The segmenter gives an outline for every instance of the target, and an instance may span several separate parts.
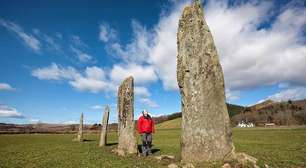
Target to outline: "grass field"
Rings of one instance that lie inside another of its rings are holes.
[[[24,134],[16,135],[0,135],[0,167],[4,168],[24,167],[28,168],[33,167],[41,167],[45,168],[50,167],[61,167],[65,168],[76,167],[165,167],[170,163],[165,161],[160,162],[150,157],[145,158],[136,156],[120,157],[112,153],[111,150],[116,147],[117,137],[116,133],[109,133],[109,146],[102,148],[98,148],[98,134],[85,134],[86,141],[82,143],[72,141],[74,135],[68,134],[36,134],[28,135]],[[306,167],[306,127],[302,128],[283,128],[279,129],[271,128],[233,129],[233,139],[237,152],[245,152],[259,159],[262,166],[264,162],[273,167]],[[179,158],[180,129],[176,128],[172,129],[163,129],[159,128],[154,136],[154,147],[155,151],[154,155],[167,154],[174,155]],[[215,164],[210,167],[217,167]]]

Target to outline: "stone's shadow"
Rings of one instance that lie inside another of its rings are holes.
[[[142,153],[142,145],[138,145],[138,152],[141,153]]]
[[[160,149],[158,149],[154,148],[153,150],[152,148],[152,154],[153,154],[160,151]]]
[[[107,143],[106,146],[113,146],[119,144],[117,143]]]
[[[81,141],[85,142],[89,142],[94,141],[96,140],[88,139],[84,139]]]
[[[152,154],[156,153],[160,151],[160,149],[154,148],[151,149]],[[142,145],[138,145],[138,149],[139,153],[142,153]],[[152,147],[154,146],[153,144]]]

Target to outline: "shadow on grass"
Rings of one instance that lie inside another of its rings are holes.
[[[156,153],[160,151],[160,149],[157,149],[155,148],[151,150],[153,155],[155,153]]]
[[[160,151],[160,149],[154,148],[151,149],[152,154],[156,153]],[[142,153],[142,145],[138,145],[138,149],[139,153]],[[153,144],[152,147],[154,146]]]
[[[84,139],[81,141],[86,142],[91,142],[96,140],[88,139]]]
[[[106,146],[113,146],[119,144],[117,143],[107,143]]]

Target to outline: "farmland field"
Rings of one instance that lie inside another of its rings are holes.
[[[151,157],[146,158],[134,156],[120,157],[112,153],[111,150],[116,147],[116,140],[117,136],[114,132],[109,134],[109,146],[102,148],[98,148],[98,134],[84,134],[86,141],[81,143],[72,141],[74,135],[70,134],[28,134],[0,135],[0,167],[4,168],[24,167],[28,168],[33,167],[61,167],[65,168],[74,167],[166,167],[170,163],[166,161],[159,162]],[[233,139],[237,152],[245,152],[259,159],[262,166],[265,163],[273,167],[306,167],[306,127],[301,128],[262,128],[240,129],[234,128],[233,133]],[[154,136],[154,155],[166,154],[175,155],[177,159],[179,157],[180,129],[176,128],[170,129],[159,128]],[[210,167],[217,167],[217,165],[213,165]]]

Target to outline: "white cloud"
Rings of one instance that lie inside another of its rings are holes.
[[[96,61],[92,55],[88,54],[88,50],[89,46],[84,42],[82,41],[80,37],[76,35],[72,35],[70,38],[71,43],[70,45],[70,49],[80,63],[94,63]]]
[[[104,109],[104,106],[98,105],[94,105],[89,108],[96,110],[100,110]]]
[[[174,6],[168,14],[161,15],[159,22],[154,28],[154,37],[155,37],[152,41],[153,45],[150,49],[149,55],[150,61],[156,70],[163,83],[164,88],[167,90],[177,90],[178,88],[176,77],[176,68],[177,46],[177,37],[176,39],[179,18],[181,15],[183,8],[188,2],[178,3],[174,2]]]
[[[58,32],[51,35],[43,32],[39,29],[37,28],[33,28],[32,30],[36,37],[40,40],[41,44],[40,49],[41,47],[41,50],[47,51],[50,53],[54,54],[58,54],[62,56],[66,56],[65,49],[64,51],[65,47],[62,45],[63,35],[59,33]]]
[[[152,99],[146,98],[141,98],[139,99],[140,103],[143,103],[149,106],[149,107],[154,108],[159,107],[158,104],[151,100]]]
[[[16,89],[14,88],[10,85],[6,83],[0,83],[0,92],[1,90],[8,91],[13,91]]]
[[[279,83],[278,85],[279,89],[280,87],[281,89],[290,87],[290,83]]]
[[[5,20],[0,18],[0,26],[2,26],[6,28],[8,30],[16,34],[18,38],[20,38],[24,43],[27,46],[36,52],[38,52],[40,49],[40,45],[41,45],[39,40],[32,35],[30,34],[25,33],[23,29],[18,25],[12,22],[8,21]]]
[[[41,80],[68,80],[70,85],[76,89],[82,91],[89,91],[95,93],[97,93],[106,89],[110,89],[111,87],[110,85],[105,78],[105,73],[102,69],[95,66],[86,68],[84,73],[80,73],[80,72],[71,67],[63,67],[54,63],[50,64],[52,65],[46,67],[35,69],[32,71],[32,75],[37,78]]]
[[[130,66],[133,68],[121,69],[113,68],[111,73],[107,72],[100,68],[95,66],[91,67],[87,67],[83,73],[80,72],[71,67],[63,67],[54,63],[50,64],[52,65],[43,68],[39,68],[32,71],[32,75],[42,80],[67,80],[70,85],[74,88],[80,91],[86,91],[94,93],[105,92],[109,92],[116,93],[119,84],[126,77],[123,75],[131,75],[136,76],[136,81],[138,80],[142,81],[139,83],[149,82],[158,79],[152,69],[141,69],[144,67],[134,65]],[[134,86],[135,92],[136,101],[144,104],[150,107],[158,107],[157,103],[150,99],[150,93],[147,87],[139,85]],[[89,107],[92,109],[102,109],[103,107],[99,105]],[[113,77],[117,77],[114,80]]]
[[[42,68],[39,68],[32,71],[32,75],[38,78],[38,79],[45,80],[55,80],[72,79],[78,77],[79,75],[75,69],[71,67],[69,67],[65,68],[57,65],[58,64],[52,63],[50,66]]]
[[[152,66],[143,66],[135,64],[129,64],[125,65],[114,65],[110,73],[111,73],[110,76],[112,80],[118,83],[122,81],[124,79],[129,76],[133,76],[136,84],[142,84],[154,82],[158,79]]]
[[[106,47],[107,50],[110,55],[115,55],[123,60],[127,66],[135,64],[144,67],[144,65],[149,66],[156,75],[162,80],[164,88],[168,90],[178,89],[176,78],[176,35],[178,20],[184,5],[187,2],[181,3],[172,2],[174,6],[169,13],[161,15],[159,23],[153,28],[149,30],[134,19],[131,23],[132,29],[132,38],[131,42],[125,45],[121,45],[118,41],[113,41],[113,43],[109,43]],[[155,76],[152,76],[154,80],[149,80],[150,83],[156,81]],[[117,68],[116,66],[113,68]]]
[[[145,87],[141,86],[137,86],[133,89],[135,89],[135,95],[141,97],[150,97],[150,93],[148,89]]]
[[[206,20],[213,34],[223,68],[227,88],[233,90],[237,90],[287,82],[305,85],[306,81],[304,74],[306,67],[303,62],[306,62],[306,49],[304,32],[306,23],[306,8],[295,4],[294,6],[294,2],[290,3],[281,9],[276,9],[274,4],[270,1],[265,1],[237,3],[230,6],[228,1],[211,1],[207,2],[205,8]],[[176,74],[176,58],[177,54],[176,35],[179,18],[182,12],[183,7],[190,2],[171,2],[173,6],[170,10],[162,13],[158,22],[152,29],[148,29],[136,21],[132,21],[133,38],[129,44],[121,45],[117,40],[106,47],[109,48],[127,64],[135,64],[151,66],[163,83],[164,88],[167,90],[177,89]]]
[[[29,119],[29,122],[32,124],[36,124],[41,123],[41,120],[37,119]]]
[[[99,68],[94,66],[95,67],[87,67],[84,75],[79,75],[71,81],[69,81],[70,85],[77,89],[77,90],[84,91],[89,91],[93,93],[97,93],[101,91],[106,90],[109,88],[109,84],[106,80],[105,78],[105,74],[103,70]]]
[[[99,35],[99,39],[103,42],[107,42],[112,40],[116,40],[117,38],[117,33],[114,28],[113,30],[107,23],[103,23],[99,25],[100,32]]]
[[[149,30],[134,19],[131,23],[132,31],[132,38],[130,42],[124,45],[120,44],[118,37],[114,38],[110,41],[105,37],[103,35],[111,30],[115,30],[108,25],[100,26],[100,39],[105,42],[106,42],[106,49],[109,54],[121,59],[124,63],[114,66],[112,72],[111,78],[115,81],[120,81],[125,77],[132,74],[135,78],[135,82],[139,84],[144,83],[149,83],[157,81],[158,77],[162,80],[164,88],[168,90],[177,89],[176,76],[176,34],[179,16],[185,3],[179,3],[173,2],[174,7],[171,9],[170,13],[161,15],[159,23],[153,28]],[[145,74],[139,72],[146,69]]]
[[[103,91],[112,91],[116,90],[113,84],[107,80],[105,74],[104,70],[96,66],[88,67],[85,69],[84,73],[78,71],[72,67],[63,67],[54,63],[53,63],[49,66],[32,70],[32,75],[37,78],[41,80],[67,80],[70,85],[74,88],[81,91],[88,91],[93,93],[97,93]]]
[[[78,121],[70,120],[69,121],[65,121],[60,124],[70,125],[73,124],[78,124]]]
[[[71,38],[72,43],[76,46],[84,48],[88,48],[89,46],[85,43],[82,41],[80,37],[76,35],[72,35]]]
[[[149,60],[148,58],[150,50],[150,43],[151,43],[150,39],[153,39],[153,33],[147,31],[147,29],[140,24],[140,23],[135,20],[132,20],[131,24],[132,28],[132,37],[131,42],[126,44],[127,45],[121,45],[118,40],[114,40],[109,43],[107,43],[106,47],[106,51],[111,55],[117,57],[122,60],[127,64],[132,63],[140,64],[144,62],[148,62]]]
[[[8,105],[1,105],[0,103],[0,117],[11,118],[24,118],[24,116],[19,112],[15,108],[7,106]]]
[[[60,40],[64,39],[63,38],[63,35],[61,33],[57,32],[56,31],[55,36],[56,38]]]
[[[103,81],[97,79],[93,79],[85,77],[80,77],[73,81],[70,81],[69,84],[78,90],[83,91],[89,91],[93,93],[97,93],[106,89],[108,85]]]
[[[279,101],[288,101],[289,99],[291,100],[295,100],[306,99],[306,89],[303,87],[294,87],[296,88],[292,88],[286,89],[274,94],[267,97],[267,101],[269,98],[270,100]]]
[[[71,47],[71,51],[76,55],[78,59],[81,63],[85,63],[89,62],[93,60],[93,57],[90,55],[72,46]]]
[[[61,53],[63,52],[61,46],[57,43],[56,39],[57,41],[58,39],[56,35],[54,37],[46,34],[42,32],[37,28],[32,29],[33,32],[36,36],[37,37],[42,41],[46,42],[45,43],[41,43],[41,45],[45,45],[43,46],[50,50],[53,50],[57,52]]]
[[[238,91],[234,91],[227,89],[226,90],[226,98],[227,102],[229,102],[240,99],[240,92]]]
[[[76,59],[78,64],[79,63],[93,63],[96,61],[92,55],[88,54],[87,50],[88,50],[89,46],[86,43],[82,41],[80,37],[76,35],[71,35],[69,40],[70,40],[67,46],[63,46],[63,38],[62,34],[58,33],[56,33],[53,35],[49,35],[40,31],[39,29],[35,28],[34,27],[33,31],[36,36],[41,40],[41,48],[45,49],[53,54],[55,53],[60,54],[60,55],[65,57],[67,60],[75,62]],[[65,47],[69,49],[68,50],[64,50]],[[71,57],[70,55],[74,56],[76,57]]]
[[[61,46],[56,43],[54,39],[50,36],[47,36],[46,34],[45,39],[46,41],[49,46],[48,47],[60,52],[62,51],[61,48]]]
[[[105,79],[105,73],[101,68],[94,66],[89,68],[86,68],[85,74],[86,72],[86,76],[89,78],[98,79]]]
[[[306,70],[304,63],[306,60],[306,44],[301,42],[305,40],[305,36],[301,35],[305,29],[306,21],[306,11],[304,7],[299,7],[290,5],[283,8],[278,15],[275,16],[275,20],[270,20],[271,15],[275,5],[268,1],[261,1],[258,3],[245,3],[241,5],[233,7],[229,7],[226,2],[222,2],[209,1],[206,12],[207,22],[210,27],[216,43],[223,67],[227,87],[233,89],[239,89],[257,87],[265,85],[275,84],[285,82],[291,82],[297,84],[306,84],[306,78],[303,77]],[[268,22],[271,22],[271,27],[261,26]]]

